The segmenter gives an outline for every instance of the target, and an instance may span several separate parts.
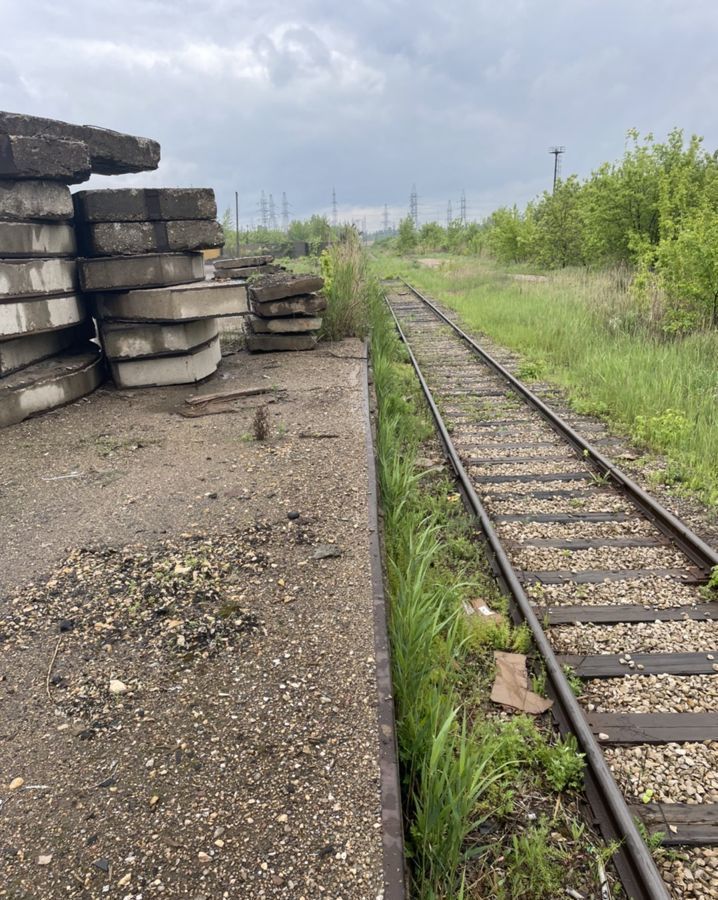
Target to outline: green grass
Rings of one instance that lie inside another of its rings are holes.
[[[595,273],[564,269],[537,281],[515,278],[519,270],[506,271],[481,258],[448,257],[442,269],[429,269],[411,260],[379,256],[374,261],[375,270],[384,277],[400,274],[459,312],[470,330],[482,332],[522,355],[522,378],[545,378],[568,388],[574,406],[579,412],[601,416],[629,435],[636,443],[666,456],[667,464],[658,479],[695,493],[713,507],[718,503],[718,333],[706,332],[669,340],[650,330],[650,310],[641,310],[629,292],[627,274],[622,271]]]

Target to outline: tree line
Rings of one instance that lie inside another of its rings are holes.
[[[707,327],[718,328],[718,153],[708,153],[698,135],[686,140],[681,129],[674,129],[662,143],[649,134],[642,137],[635,129],[628,132],[624,157],[615,163],[605,163],[583,180],[574,175],[558,181],[554,193],[546,192],[521,210],[516,206],[497,209],[484,223],[465,226],[454,222],[446,229],[433,222],[416,229],[408,217],[401,223],[396,245],[401,253],[417,248],[470,253],[486,252],[503,264],[522,263],[545,269],[579,266],[594,268],[622,265],[630,269],[632,293],[667,333],[685,333]]]

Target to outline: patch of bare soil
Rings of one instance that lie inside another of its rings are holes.
[[[447,261],[442,259],[434,258],[420,258],[422,259],[417,259],[417,263],[426,267],[433,269],[440,268]]]
[[[121,393],[109,387],[64,410],[0,432],[3,553],[0,643],[0,898],[144,898],[377,897],[381,891],[381,844],[372,603],[369,563],[360,343],[346,342],[315,353],[227,358],[217,376],[198,389],[178,388]],[[186,396],[268,384],[277,388],[268,407],[270,435],[264,443],[251,438],[255,409],[268,395],[233,401],[233,411],[189,419],[176,414]]]

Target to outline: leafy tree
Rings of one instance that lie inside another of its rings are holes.
[[[407,253],[415,248],[417,241],[417,236],[413,219],[409,215],[400,221],[398,232],[397,247],[398,253]]]

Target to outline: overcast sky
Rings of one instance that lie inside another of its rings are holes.
[[[466,190],[469,218],[482,218],[498,205],[524,202],[551,184],[550,145],[565,145],[564,172],[585,175],[604,160],[620,157],[629,126],[662,136],[674,125],[703,135],[711,151],[718,146],[718,3],[713,0],[377,0],[203,0],[0,0],[0,108],[99,125],[155,138],[162,144],[162,161],[157,174],[92,179],[93,186],[119,186],[123,183],[215,187],[220,210],[234,206],[234,190],[239,190],[241,224],[258,221],[259,190],[273,194],[279,213],[285,191],[294,217],[330,212],[334,186],[342,220],[367,216],[369,227],[379,227],[385,203],[394,221],[405,215],[413,183],[417,186],[420,220],[445,220],[448,200],[458,215],[461,190]]]

